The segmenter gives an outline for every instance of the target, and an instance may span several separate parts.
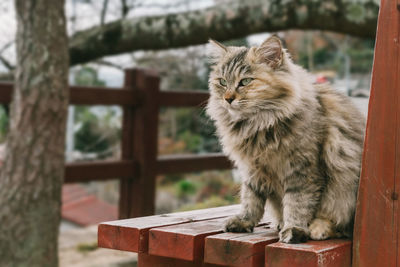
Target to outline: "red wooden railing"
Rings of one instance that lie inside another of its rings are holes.
[[[190,91],[159,91],[159,77],[152,72],[136,69],[126,69],[125,74],[124,88],[114,88],[70,86],[70,104],[77,105],[118,105],[123,107],[122,140],[121,138],[122,154],[121,160],[115,161],[102,161],[67,163],[65,169],[65,183],[86,182],[96,180],[101,181],[113,179],[120,179],[120,187],[119,218],[127,218],[154,214],[155,187],[156,175],[163,174],[179,173],[217,169],[224,169],[231,168],[231,164],[227,158],[221,154],[191,155],[171,155],[157,156],[158,117],[160,107],[200,107],[205,104],[209,96],[208,92]],[[0,104],[10,104],[14,84],[1,82],[0,87]]]
[[[353,266],[358,267],[391,266],[400,266],[400,208],[399,204],[400,184],[400,0],[382,0],[380,5],[371,86],[371,94],[369,104],[368,118],[363,156],[361,177],[358,196],[353,244]]]

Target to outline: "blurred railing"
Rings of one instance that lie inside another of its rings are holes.
[[[159,91],[159,76],[149,71],[134,69],[126,69],[125,74],[124,88],[89,87],[75,86],[70,86],[70,104],[77,105],[118,105],[123,107],[122,135],[121,140],[122,155],[119,161],[102,161],[67,163],[65,169],[65,183],[87,182],[97,180],[101,181],[113,179],[120,179],[120,187],[119,218],[128,218],[154,214],[155,208],[155,197],[156,175],[163,174],[179,173],[218,169],[227,169],[232,167],[230,162],[223,154],[215,153],[196,155],[167,155],[157,156],[158,132],[158,120],[160,107],[200,107],[205,104],[209,96],[208,92],[199,92]],[[0,104],[10,104],[14,84],[2,82],[0,86]]]

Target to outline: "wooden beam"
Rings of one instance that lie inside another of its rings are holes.
[[[227,157],[220,153],[208,153],[210,154],[198,155],[194,154],[186,155],[171,155],[159,156],[157,162],[157,174],[163,174],[182,173],[218,169],[229,169],[233,167],[232,163]]]
[[[129,90],[122,88],[89,87],[85,86],[70,86],[70,104],[77,105],[119,105],[123,106],[128,105],[133,106],[139,104],[142,100],[140,92],[133,90]],[[13,83],[5,82],[0,82],[0,104],[8,104],[11,102],[11,98],[13,89]]]
[[[140,101],[140,97],[138,92],[136,91],[117,88],[97,88],[93,87],[71,86],[70,89],[70,104],[79,105],[132,105],[130,106],[137,105]]]
[[[182,92],[176,91],[161,91],[159,95],[160,97],[159,103],[161,107],[201,107],[205,106],[207,102],[210,94],[206,91],[186,91]]]
[[[133,160],[122,160],[120,161],[109,161],[81,162],[67,163],[65,169],[65,183],[87,182],[97,180],[104,180],[117,179],[125,177],[132,177],[137,169],[136,165]]]
[[[351,240],[335,239],[334,240],[316,241],[308,241],[307,243],[295,244],[288,244],[280,242],[274,243],[266,246],[265,259],[265,267],[302,267],[306,266],[319,267],[351,267]],[[380,266],[387,266],[385,265],[377,265]]]
[[[269,244],[277,242],[279,240],[278,233],[275,229],[270,229],[269,226],[255,227],[253,233],[225,233],[209,236],[205,240],[204,261],[208,263],[218,264],[223,266],[246,267],[255,267],[264,266],[265,256],[265,246]]]
[[[150,228],[160,227],[191,222],[202,221],[206,220],[226,217],[236,214],[240,209],[240,205],[232,205],[221,207],[213,208],[166,214],[150,216],[139,218],[134,218],[116,221],[106,222],[100,224],[98,230],[98,246],[100,247],[135,252],[148,252],[149,232]]]

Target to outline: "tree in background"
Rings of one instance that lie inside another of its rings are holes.
[[[211,38],[221,41],[225,41],[244,37],[255,33],[284,31],[295,28],[305,30],[320,30],[337,32],[371,39],[375,38],[377,16],[379,7],[379,1],[373,0],[356,1],[352,0],[320,0],[316,1],[302,0],[291,0],[287,1],[279,0],[270,1],[258,0],[243,1],[235,0],[215,0],[213,5],[203,8],[182,9],[182,6],[204,2],[196,0],[178,1],[166,1],[165,5],[157,1],[129,0],[111,0],[95,1],[67,0],[68,2],[93,4],[94,2],[103,3],[100,7],[98,24],[87,28],[76,31],[75,27],[71,27],[71,32],[69,52],[71,65],[75,65],[98,60],[103,57],[142,50],[158,50],[183,47],[206,43]],[[10,43],[6,43],[0,50],[0,63],[12,72],[14,66],[12,60],[2,55]],[[152,15],[138,16],[134,11],[141,7],[147,9],[155,7],[162,11]],[[70,19],[72,24],[78,20],[74,15]],[[113,21],[107,22],[107,16],[113,15]]]
[[[64,149],[66,120],[68,101],[68,43],[64,10],[64,0],[16,0],[18,27],[16,39],[17,45],[17,63],[15,79],[15,86],[11,111],[11,121],[6,148],[6,157],[0,175],[0,266],[58,266],[57,249],[58,233],[60,218],[61,187],[63,182],[64,172]]]

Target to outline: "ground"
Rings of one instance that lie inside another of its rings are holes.
[[[60,232],[59,243],[59,253],[60,267],[129,267],[137,267],[137,253],[125,252],[109,249],[97,248],[97,224],[89,227],[78,229],[71,229]]]

